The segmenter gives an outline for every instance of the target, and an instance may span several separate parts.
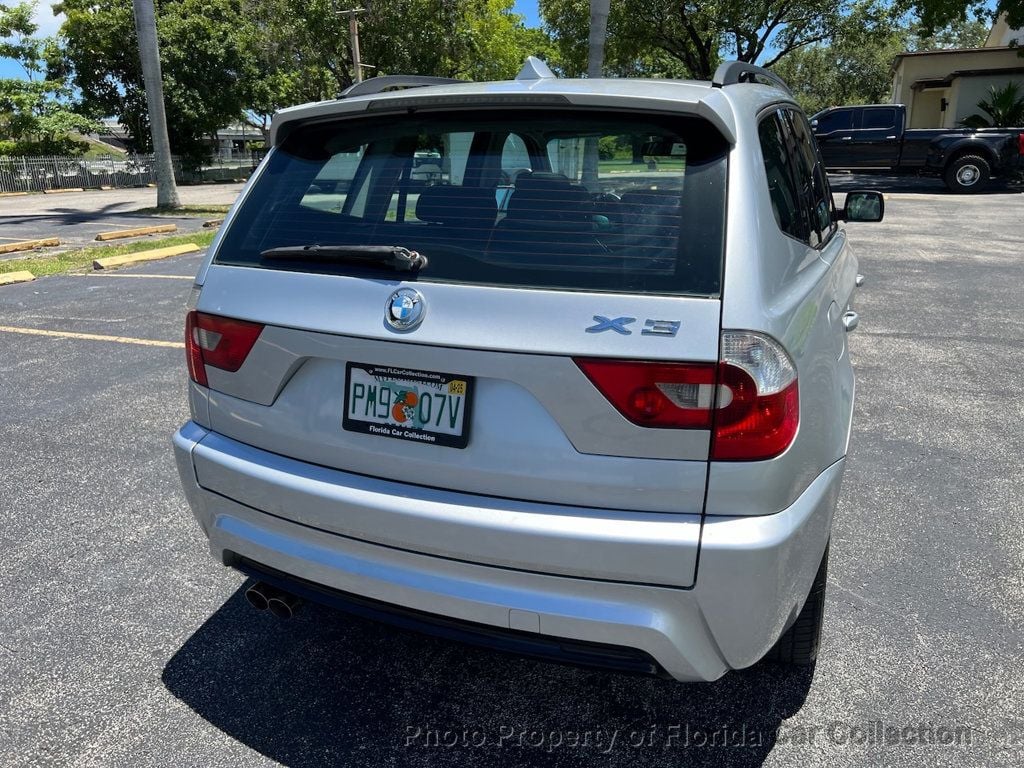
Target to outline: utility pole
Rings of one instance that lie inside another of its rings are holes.
[[[363,81],[362,72],[362,67],[359,44],[358,15],[365,12],[365,8],[355,8],[353,9],[337,11],[338,16],[347,16],[349,23],[350,39],[353,68],[353,77],[354,83],[359,83]]]
[[[145,87],[150,126],[156,164],[157,190],[157,208],[179,208],[181,204],[175,181],[166,121],[154,6],[152,0],[133,0],[136,29]]]

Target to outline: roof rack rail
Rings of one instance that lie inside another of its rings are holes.
[[[348,98],[352,97],[377,94],[389,88],[409,88],[439,85],[463,83],[467,81],[450,78],[412,75],[384,75],[367,79],[359,83],[354,84],[339,94],[337,98]]]
[[[719,88],[740,83],[756,83],[760,81],[769,81],[766,83],[780,88],[792,97],[792,92],[787,83],[778,75],[768,70],[746,62],[736,61],[729,61],[721,64],[716,70],[712,79],[712,85]]]

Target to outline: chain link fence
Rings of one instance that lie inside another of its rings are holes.
[[[50,190],[109,187],[114,188],[138,187],[156,183],[155,160],[153,155],[133,155],[124,157],[82,158],[61,156],[45,157],[0,157],[0,192],[40,192]],[[173,162],[176,180],[180,183],[243,180],[249,176],[262,158],[262,152],[234,152],[216,155],[197,169],[185,167],[180,158],[174,157]]]

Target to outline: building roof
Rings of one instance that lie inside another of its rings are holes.
[[[994,47],[963,48],[957,49],[939,49],[922,51],[904,52],[897,54],[894,61],[894,66],[898,66],[900,60],[904,58],[915,57],[934,56],[938,57],[945,56],[952,56],[964,54],[993,53],[1018,50],[1017,48],[1010,46],[998,46]]]
[[[1024,66],[1009,68],[992,68],[955,71],[944,77],[938,78],[925,78],[915,81],[911,87],[916,90],[921,90],[931,88],[942,88],[950,86],[955,79],[965,77],[971,77],[1014,74],[1024,74]]]

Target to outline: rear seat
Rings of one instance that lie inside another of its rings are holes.
[[[582,187],[574,186],[565,175],[543,172],[524,172],[517,177],[514,191],[510,198],[506,216],[498,224],[491,239],[489,249],[490,254],[512,258],[518,261],[532,260],[549,261],[549,251],[555,251],[559,260],[574,252],[587,255],[593,251],[592,222],[589,193]]]
[[[416,218],[432,225],[437,225],[438,235],[453,241],[485,241],[489,238],[497,216],[497,206],[494,188],[490,188],[438,185],[424,188],[420,193],[415,208]]]

